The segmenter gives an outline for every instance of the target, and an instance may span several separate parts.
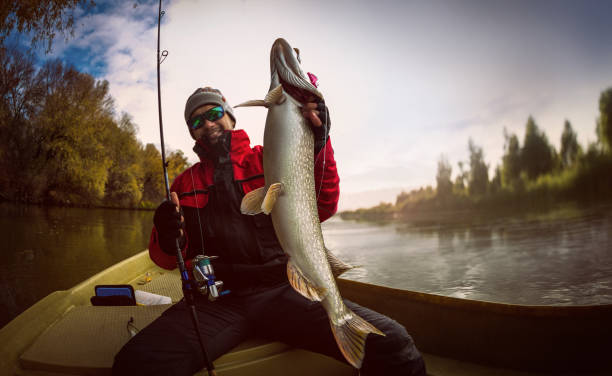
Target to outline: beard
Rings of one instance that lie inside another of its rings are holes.
[[[201,137],[202,141],[210,145],[214,145],[218,142],[224,131],[223,127],[219,125],[216,124],[212,126],[207,128],[203,136]]]

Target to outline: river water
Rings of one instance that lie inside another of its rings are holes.
[[[517,215],[476,220],[465,214],[457,213],[453,223],[441,224],[437,223],[419,224],[409,223],[377,224],[342,220],[336,216],[322,224],[326,245],[342,260],[361,267],[345,273],[344,278],[393,287],[462,298],[520,304],[571,305],[612,304],[612,206],[600,206],[587,208],[565,208],[543,214]],[[56,290],[68,289],[92,275],[147,248],[153,212],[104,209],[49,208],[0,204],[1,253],[0,258],[0,327],[40,299]]]

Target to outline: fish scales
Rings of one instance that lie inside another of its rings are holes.
[[[263,212],[271,216],[276,235],[283,249],[290,256],[287,268],[289,281],[294,289],[307,298],[321,303],[328,315],[332,332],[340,350],[348,362],[356,368],[360,368],[365,354],[365,340],[369,333],[385,335],[346,307],[339,292],[334,277],[351,268],[339,260],[326,249],[319,220],[314,177],[314,140],[311,126],[302,114],[302,100],[311,96],[323,101],[323,96],[306,78],[299,65],[300,58],[284,39],[280,38],[273,43],[271,54],[271,87],[264,100],[249,101],[237,106],[265,106],[268,110],[265,127],[263,157],[265,186],[246,194],[240,207],[243,213],[253,215]]]
[[[327,260],[324,243],[321,231],[316,201],[314,179],[314,143],[312,131],[301,113],[298,103],[293,98],[289,97],[284,103],[270,108],[266,122],[266,129],[264,133],[264,170],[267,187],[276,182],[282,182],[282,193],[278,198],[271,214],[273,224],[282,247],[303,272],[319,286],[335,285]],[[278,159],[274,156],[284,156]]]

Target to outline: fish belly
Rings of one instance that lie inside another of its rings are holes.
[[[281,183],[282,189],[270,214],[277,237],[283,249],[290,257],[289,263],[296,267],[314,287],[315,293],[305,293],[296,288],[302,295],[318,296],[329,317],[332,331],[340,350],[348,362],[356,368],[360,368],[365,354],[365,341],[368,333],[384,334],[348,309],[342,300],[328,263],[317,209],[314,179],[314,141],[311,129],[296,103],[289,96],[287,101],[269,108],[264,135],[264,149],[263,156],[266,191],[272,184]]]
[[[264,136],[264,170],[266,186],[279,182],[282,184],[282,190],[271,213],[272,220],[279,242],[294,264],[317,285],[328,290],[334,289],[335,285],[327,260],[317,208],[314,181],[314,144],[313,135],[309,125],[302,115],[299,107],[291,100],[287,100],[283,104],[272,107],[269,111]]]

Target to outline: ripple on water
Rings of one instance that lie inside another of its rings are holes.
[[[489,223],[415,226],[403,224],[374,225],[338,220],[328,222],[324,227],[325,240],[339,257],[351,263],[364,266],[344,274],[345,278],[393,287],[457,297],[518,304],[579,305],[612,303],[612,207],[600,208],[563,210],[542,215],[526,215],[495,219]]]

